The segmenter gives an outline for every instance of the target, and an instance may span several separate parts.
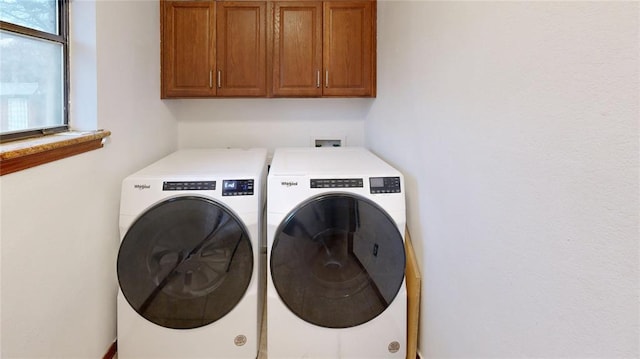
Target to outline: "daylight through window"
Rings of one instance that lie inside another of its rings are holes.
[[[66,0],[0,0],[0,136],[4,140],[62,131],[67,129],[67,110],[66,106],[68,93],[67,82],[67,21],[68,13]]]

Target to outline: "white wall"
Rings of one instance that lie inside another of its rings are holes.
[[[638,222],[639,6],[638,2],[447,2],[383,1],[378,4],[378,96],[366,121],[366,144],[407,174],[409,227],[420,257],[423,279],[420,346],[423,357],[510,357],[639,357]]]
[[[115,257],[118,247],[117,220],[121,178],[178,147],[306,145],[314,134],[347,136],[347,145],[366,144],[407,174],[409,223],[424,275],[420,350],[427,357],[513,357],[517,356],[638,357],[638,3],[516,2],[378,2],[378,98],[374,100],[221,100],[159,101],[158,1],[102,1],[94,7],[96,48],[85,54],[98,60],[94,68],[83,69],[98,90],[73,106],[95,103],[97,110],[75,107],[74,115],[96,119],[78,122],[114,131],[105,148],[0,178],[2,358],[64,357],[75,358],[101,357],[115,336]]]
[[[1,199],[1,247],[2,291],[0,300],[2,315],[2,358],[101,358],[115,338],[115,301],[117,290],[115,263],[118,246],[118,212],[121,180],[127,175],[177,148],[177,124],[171,113],[159,98],[159,10],[157,1],[74,1],[75,25],[82,24],[72,48],[73,55],[95,60],[72,69],[74,73],[73,122],[82,128],[106,128],[113,133],[104,148],[27,170],[0,177]]]
[[[278,147],[297,146],[311,146],[311,138],[328,137],[345,140],[345,146],[364,146],[364,120],[374,100],[370,99],[216,99],[214,100],[167,100],[167,105],[179,120],[178,142],[180,148],[199,147],[265,147],[271,149]]]

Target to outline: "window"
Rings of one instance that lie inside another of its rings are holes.
[[[68,14],[67,0],[0,0],[0,140],[28,137],[68,130],[67,102],[68,94],[68,67],[67,54],[68,28],[67,24]]]

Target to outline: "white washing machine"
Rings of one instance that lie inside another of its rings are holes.
[[[180,150],[129,176],[123,181],[119,223],[121,240],[117,261],[117,272],[120,289],[117,302],[118,357],[122,359],[137,358],[256,358],[259,346],[263,285],[261,280],[264,263],[260,263],[261,236],[264,213],[264,190],[267,153],[265,149],[194,149]]]
[[[365,148],[340,148],[290,148],[276,149],[268,176],[267,229],[268,278],[267,283],[267,328],[268,354],[270,359],[299,358],[406,358],[406,305],[404,231],[406,220],[403,175]]]

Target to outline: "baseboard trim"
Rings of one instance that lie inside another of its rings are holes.
[[[115,355],[117,351],[117,341],[118,340],[114,341],[108,349],[104,356],[103,355],[102,359],[112,359]]]

